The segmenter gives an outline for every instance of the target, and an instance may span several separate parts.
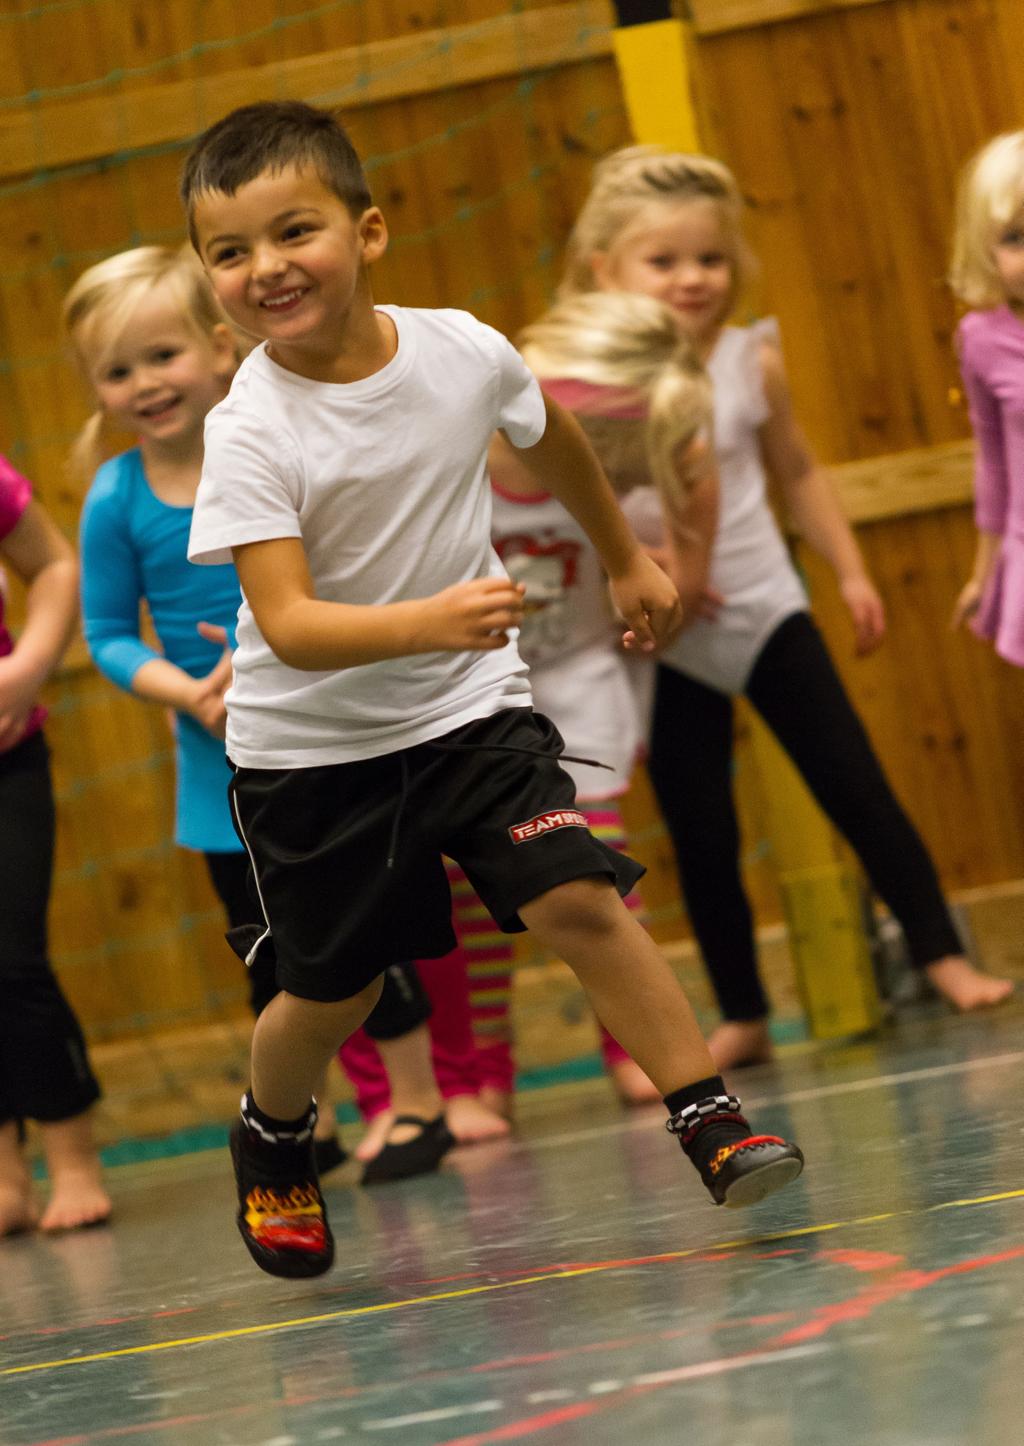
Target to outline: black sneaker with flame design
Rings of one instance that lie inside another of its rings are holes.
[[[290,1278],[309,1278],[330,1270],[334,1260],[334,1243],[318,1181],[311,1130],[306,1139],[270,1138],[254,1124],[240,1117],[231,1128],[230,1144],[239,1198],[237,1225],[248,1250],[260,1268],[272,1275]]]
[[[683,1149],[697,1168],[703,1182],[716,1204],[737,1208],[753,1204],[789,1184],[802,1173],[805,1158],[798,1146],[777,1136],[754,1134],[741,1112],[739,1098],[722,1094],[704,1098],[671,1115],[665,1127],[678,1138]]]

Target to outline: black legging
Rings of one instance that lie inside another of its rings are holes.
[[[798,768],[821,807],[857,853],[873,886],[902,926],[913,962],[918,967],[963,951],[925,846],[894,796],[862,724],[848,698],[818,630],[808,614],[799,612],[785,620],[770,638],[755,665],[745,693]],[[664,665],[658,671],[649,772],[676,853],[680,879],[695,934],[724,1016],[735,1021],[761,1019],[769,1011],[758,973],[751,909],[741,883],[739,831],[732,791],[733,699]]]
[[[375,1040],[388,1040],[401,1037],[429,1019],[431,1007],[414,965],[400,962],[385,969],[381,998],[364,1025],[368,1035]],[[231,929],[253,924],[262,918],[261,910],[250,889],[248,856],[244,851],[232,852],[209,852],[204,855],[212,883],[224,906]],[[248,970],[250,1002],[254,1014],[258,1016],[278,991],[273,949],[260,948]]]
[[[0,990],[4,999],[0,1012],[0,1121],[31,1119],[50,1124],[80,1115],[101,1095],[90,1066],[82,1032],[52,970],[48,956],[47,913],[52,874],[55,818],[47,745],[40,732],[0,755],[0,879],[4,895],[0,920]]]

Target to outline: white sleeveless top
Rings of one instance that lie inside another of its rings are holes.
[[[567,751],[610,765],[611,771],[570,763],[563,765],[575,780],[580,799],[598,801],[625,793],[643,738],[640,715],[631,680],[635,663],[640,673],[651,673],[651,662],[626,656],[621,644],[621,628],[616,628],[604,573],[598,555],[583,530],[554,496],[516,497],[493,486],[492,544],[512,579],[525,585],[526,614],[518,638],[518,650],[529,668],[535,708],[552,719],[565,740]]]
[[[757,432],[769,416],[759,355],[764,340],[778,340],[778,326],[772,318],[745,328],[725,327],[707,363],[714,391],[714,445],[721,485],[719,525],[711,556],[710,582],[726,599],[715,621],[697,619],[661,655],[662,662],[724,693],[742,694],[765,643],[785,618],[808,607],[807,597],[766,498],[767,482]],[[650,546],[665,540],[660,496],[652,485],[631,491],[621,505],[637,536]]]

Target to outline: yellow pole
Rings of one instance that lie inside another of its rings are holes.
[[[755,716],[752,720],[753,752],[768,811],[768,828],[774,866],[787,923],[794,966],[812,1034],[819,1038],[834,1038],[868,1031],[878,1024],[880,1009],[863,922],[858,877],[840,856],[837,840],[796,770],[765,726]],[[671,14],[671,0],[618,0],[614,50],[634,140],[643,144],[659,144],[683,151],[700,149],[700,139],[691,90],[689,26]]]

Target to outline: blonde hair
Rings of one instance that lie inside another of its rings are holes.
[[[950,284],[957,297],[969,307],[992,308],[1005,302],[1005,291],[994,262],[993,249],[1001,233],[1024,208],[1024,129],[996,137],[974,156],[962,173],[958,190]]]
[[[73,285],[62,306],[63,326],[85,375],[101,367],[120,341],[140,303],[156,291],[163,291],[180,312],[182,320],[200,337],[209,339],[216,328],[227,323],[205,274],[189,247],[144,246],[114,255],[86,270]],[[103,455],[101,441],[105,413],[97,409],[81,429],[71,449],[69,459],[72,472],[85,479],[91,478]]]
[[[590,260],[595,252],[612,252],[617,242],[634,229],[642,207],[657,202],[713,201],[732,250],[733,284],[728,304],[731,311],[753,270],[753,258],[742,236],[742,198],[735,178],[726,166],[707,156],[674,152],[658,146],[631,146],[612,153],[595,167],[591,188],[568,241],[565,268],[558,292],[562,297],[595,291],[597,285]]]
[[[696,477],[684,454],[711,429],[711,384],[690,343],[681,337],[673,311],[652,298],[632,293],[594,292],[564,297],[519,337],[523,358],[540,379],[579,381],[605,390],[573,408],[618,493],[653,478],[671,516],[677,520]]]

